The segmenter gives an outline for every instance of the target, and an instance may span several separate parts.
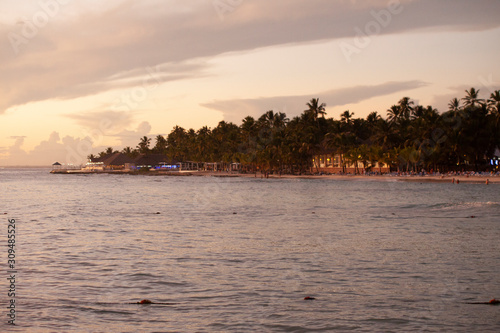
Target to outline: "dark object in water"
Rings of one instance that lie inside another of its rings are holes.
[[[147,305],[151,304],[168,305],[173,305],[176,303],[171,303],[151,302],[153,301],[146,299],[144,299],[138,302],[132,303],[127,303],[130,304],[138,304]]]
[[[496,305],[500,304],[500,300],[494,299],[492,299],[488,302],[468,302],[465,304],[481,304],[492,305]]]
[[[308,296],[303,299],[305,300],[315,300],[315,298],[313,297]]]

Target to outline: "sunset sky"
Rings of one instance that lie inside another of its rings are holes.
[[[142,136],[167,135],[175,125],[197,129],[203,126],[215,127],[221,119],[239,124],[246,115],[257,117],[269,110],[284,112],[291,118],[301,113],[310,99],[316,96],[327,105],[327,116],[338,119],[342,111],[349,110],[357,117],[365,117],[374,110],[385,117],[388,108],[406,95],[424,106],[431,105],[444,113],[450,99],[464,97],[464,90],[474,86],[484,99],[500,87],[500,67],[498,63],[500,51],[500,0],[369,0],[107,0],[25,0],[0,1],[0,166],[23,165],[49,165],[56,162],[82,164],[88,154],[98,152],[109,146],[120,150],[126,146],[135,147]]]

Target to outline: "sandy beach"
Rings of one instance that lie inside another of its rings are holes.
[[[453,183],[454,179],[456,184],[465,183],[469,183],[486,184],[487,179],[489,184],[500,184],[500,176],[469,176],[471,177],[463,176],[403,176],[381,175],[375,175],[371,176],[367,175],[302,175],[304,176],[296,175],[270,175],[269,178],[292,178],[315,179],[325,179],[346,180],[361,181],[359,180],[382,181],[399,181],[422,182],[432,182]],[[235,176],[254,177],[256,175],[239,175],[235,174]],[[260,177],[259,173],[256,177]]]
[[[267,178],[272,179],[326,179],[359,181],[363,180],[376,181],[398,181],[421,182],[432,182],[453,183],[458,184],[462,183],[491,184],[500,184],[500,176],[496,175],[474,175],[470,176],[464,175],[426,175],[422,176],[418,175],[351,175],[352,174],[344,175],[280,175],[270,174]],[[144,173],[125,171],[83,172],[80,170],[53,170],[52,173],[61,174],[92,174],[96,173],[119,174],[137,175],[139,174],[151,176],[188,176],[211,177],[233,177],[256,178],[266,178],[264,174],[258,172],[257,174],[251,173],[244,174],[235,172],[194,171],[168,172],[161,171],[157,172],[153,171]]]
[[[451,183],[455,182],[456,184],[465,183],[469,183],[486,184],[487,179],[489,184],[500,184],[500,176],[483,175],[479,176],[471,176],[461,175],[457,176],[447,175],[428,175],[422,176],[416,175],[412,176],[406,175],[399,176],[395,175],[280,175],[273,175],[268,176],[269,179],[322,179],[345,180],[359,181],[363,180],[378,181],[399,181],[422,182],[434,182]],[[228,177],[264,178],[264,175],[260,173],[254,174],[246,174],[222,172],[211,172],[202,171],[198,172],[189,172],[190,175],[197,176]]]

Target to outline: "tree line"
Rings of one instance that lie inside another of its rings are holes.
[[[434,107],[417,105],[408,97],[404,97],[388,109],[385,118],[375,111],[370,113],[366,118],[354,118],[354,114],[348,110],[342,113],[339,120],[326,117],[326,104],[320,102],[318,98],[311,98],[302,114],[290,119],[282,112],[267,111],[257,119],[248,115],[239,126],[230,122],[222,121],[213,129],[205,126],[196,131],[175,126],[168,136],[157,135],[153,147],[151,138],[144,136],[135,148],[125,147],[122,152],[132,157],[142,154],[161,154],[176,161],[216,162],[226,164],[238,162],[247,170],[270,170],[288,173],[303,173],[315,166],[313,162],[314,156],[329,154],[340,154],[342,167],[360,162],[368,169],[377,162],[388,164],[392,170],[404,171],[435,170],[445,171],[486,170],[490,168],[488,162],[500,144],[500,91],[494,91],[487,100],[478,98],[479,89],[471,88],[462,99],[454,98],[449,102],[447,111],[440,113]],[[117,151],[111,147],[97,155],[101,157]],[[90,154],[90,159],[97,157]]]

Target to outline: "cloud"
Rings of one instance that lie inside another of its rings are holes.
[[[56,161],[65,164],[79,165],[85,162],[89,154],[96,154],[108,148],[100,143],[102,138],[98,136],[87,136],[83,138],[77,138],[70,136],[65,136],[61,138],[58,132],[54,131],[50,135],[48,139],[42,141],[30,151],[25,151],[23,147],[26,136],[13,136],[9,138],[15,141],[11,146],[5,147],[0,147],[0,165],[15,166],[49,166]],[[121,147],[130,146],[134,149],[139,142],[141,137],[150,135],[151,125],[147,122],[142,122],[137,126],[136,130],[124,130],[108,136],[117,138],[121,144],[117,149]]]
[[[134,114],[132,112],[122,111],[115,111],[108,110],[104,111],[89,112],[84,114],[69,114],[65,117],[75,120],[77,124],[81,126],[90,132],[99,132],[101,136],[110,135],[122,131],[133,123],[133,118]]]
[[[242,51],[278,45],[308,43],[356,36],[356,28],[363,30],[369,22],[375,22],[374,14],[386,9],[388,2],[380,0],[370,2],[346,0],[286,0],[266,1],[262,0],[244,1],[221,14],[212,1],[193,0],[188,2],[183,0],[157,1],[122,1],[101,11],[89,11],[83,2],[76,0],[61,9],[28,38],[23,35],[26,24],[0,24],[0,36],[20,36],[27,42],[17,45],[19,53],[15,53],[9,38],[2,38],[0,48],[0,89],[2,93],[0,113],[13,106],[49,99],[75,98],[122,87],[144,84],[144,80],[155,84],[147,69],[163,66],[157,78],[161,83],[206,75],[207,64],[200,60],[227,52]],[[380,34],[392,34],[423,29],[472,30],[490,29],[500,25],[496,15],[500,10],[500,2],[496,0],[440,0],[401,0],[402,13],[391,17]],[[32,23],[32,18],[28,17],[27,23]]]
[[[4,148],[5,155],[4,153],[5,158],[12,156],[16,156],[17,160],[20,161],[27,161],[28,157],[27,153],[23,150],[21,148],[24,142],[25,137],[23,136],[19,136],[15,137],[10,137],[15,140],[15,142],[12,146],[5,149]]]
[[[92,143],[89,138],[80,139],[66,136],[61,139],[58,132],[52,132],[47,140],[42,141],[31,151],[27,152],[22,148],[26,137],[22,136],[16,137],[12,137],[15,141],[13,145],[4,149],[5,154],[0,160],[0,164],[14,166],[49,166],[56,161],[66,164],[79,164],[85,161],[86,155],[80,154],[84,152],[87,148],[91,149]]]
[[[272,110],[286,113],[290,117],[297,116],[305,110],[307,102],[312,98],[319,98],[321,102],[325,102],[330,107],[356,103],[370,98],[387,95],[398,92],[419,88],[427,85],[427,83],[420,81],[409,81],[405,82],[388,82],[383,84],[370,86],[359,86],[333,90],[322,92],[316,94],[295,96],[280,96],[250,99],[239,99],[222,101],[218,101],[202,104],[203,107],[217,110],[222,112],[225,120],[239,124],[243,118],[249,115],[254,117],[258,117],[268,110]]]
[[[140,123],[135,131],[125,130],[122,131],[113,136],[117,137],[120,141],[120,146],[125,147],[129,146],[135,148],[143,136],[149,136],[151,129],[151,125],[147,122]]]

